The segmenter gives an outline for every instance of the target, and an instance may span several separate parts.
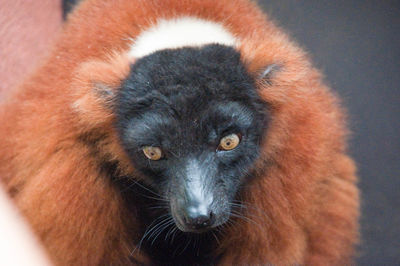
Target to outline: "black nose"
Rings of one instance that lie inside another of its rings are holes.
[[[186,214],[185,220],[186,226],[190,228],[195,230],[204,229],[208,228],[212,226],[214,222],[214,214],[210,211],[205,212],[198,209],[193,208],[189,208],[187,211],[187,216]]]

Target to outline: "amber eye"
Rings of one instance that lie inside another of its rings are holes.
[[[218,149],[221,150],[231,150],[237,147],[240,142],[240,135],[235,134],[231,134],[222,138],[220,141]]]
[[[142,148],[143,152],[148,159],[153,160],[159,160],[161,159],[163,155],[162,150],[158,147],[147,146]]]

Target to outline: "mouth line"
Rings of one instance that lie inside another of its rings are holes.
[[[213,231],[214,228],[204,229],[192,230],[188,231],[184,231],[179,228],[177,229],[181,230],[183,233],[194,234],[201,234]]]
[[[175,225],[181,232],[191,234],[201,234],[213,231],[214,230],[218,227],[220,226],[214,226],[207,228],[201,228],[197,229],[187,228],[181,225],[179,225],[175,223]]]

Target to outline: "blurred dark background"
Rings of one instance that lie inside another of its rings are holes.
[[[325,75],[327,83],[340,95],[349,113],[350,126],[353,133],[350,140],[350,152],[357,162],[362,193],[362,211],[361,224],[362,240],[359,249],[358,265],[400,265],[400,1],[358,0],[310,0],[306,1],[290,0],[259,0],[258,2],[275,22],[280,26],[310,54],[314,63]]]

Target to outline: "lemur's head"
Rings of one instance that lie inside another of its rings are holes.
[[[117,169],[129,169],[107,175],[128,175],[120,180],[138,180],[149,190],[155,191],[161,199],[167,215],[171,215],[177,227],[185,232],[203,232],[224,224],[232,214],[241,189],[251,176],[268,123],[267,105],[259,96],[256,86],[257,82],[269,81],[275,65],[271,64],[265,67],[251,67],[248,51],[244,54],[234,37],[225,32],[221,25],[196,19],[184,19],[163,22],[155,28],[143,33],[135,41],[129,52],[118,53],[110,62],[92,61],[85,63],[79,68],[76,88],[80,95],[73,107],[81,113],[81,120],[86,121],[85,128],[96,128],[105,136],[112,136],[112,139],[104,140],[97,152],[103,153],[102,162],[111,158],[119,163]],[[192,31],[193,27],[202,29],[203,37]],[[123,192],[130,190],[126,185],[122,181]],[[178,43],[172,41],[176,31]],[[152,213],[150,219],[159,216]]]
[[[241,56],[234,48],[217,44],[212,44],[194,48],[166,49],[152,53],[141,58],[131,65],[129,76],[123,81],[117,96],[117,127],[122,143],[134,166],[144,177],[145,183],[169,201],[168,208],[178,228],[186,232],[202,232],[223,224],[229,218],[234,199],[249,173],[251,167],[258,155],[262,138],[267,122],[266,105],[257,94],[253,78],[247,71],[241,60]]]

